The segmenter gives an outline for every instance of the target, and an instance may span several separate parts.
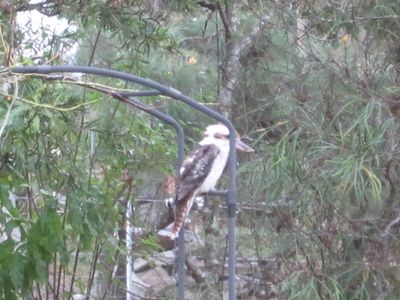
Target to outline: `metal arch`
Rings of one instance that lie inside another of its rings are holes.
[[[176,168],[177,168],[176,172],[177,176],[179,174],[179,170],[183,162],[184,156],[184,143],[185,145],[184,136],[184,132],[182,128],[175,119],[170,116],[159,111],[152,107],[148,107],[145,111],[150,114],[164,121],[174,127],[177,132],[178,140],[178,156]],[[177,292],[179,300],[184,300],[185,284],[185,244],[184,235],[178,241],[178,253],[177,257],[178,271],[178,279]],[[124,93],[124,95],[131,96],[134,94],[137,96],[140,92],[136,93]],[[136,108],[138,108],[138,106],[134,104],[129,100],[125,101]],[[184,234],[184,230],[181,230],[180,233]],[[143,96],[147,96],[144,93]]]
[[[179,91],[170,87],[165,86],[153,81],[147,80],[137,76],[113,70],[101,68],[82,66],[51,66],[43,65],[37,66],[14,67],[9,70],[13,73],[18,73],[25,74],[32,73],[39,74],[62,73],[83,73],[117,78],[154,89],[145,93],[151,93],[157,90],[162,94],[183,102],[195,109],[200,111],[209,116],[226,125],[230,133],[229,142],[230,140],[230,150],[228,162],[228,190],[226,194],[227,198],[228,214],[228,275],[229,299],[232,300],[236,299],[236,284],[235,280],[236,274],[235,268],[236,260],[236,238],[235,234],[236,218],[236,149],[235,144],[236,136],[233,124],[225,117],[213,110],[185,95]],[[184,231],[180,230],[178,241],[179,249],[178,290],[178,300],[184,300],[184,277],[179,276],[183,269],[184,276],[184,267],[185,253],[180,253],[184,248]]]
[[[178,149],[176,170],[179,174],[179,170],[184,158],[184,150],[185,138],[183,129],[176,120],[169,115],[162,112],[154,108],[149,106],[146,110],[143,109],[134,104],[133,100],[127,98],[126,103],[136,108],[140,109],[157,118],[168,124],[174,128],[177,133],[178,141]]]
[[[126,97],[133,97],[150,96],[155,96],[163,94],[160,91],[156,90],[145,90],[147,91],[129,92],[120,92],[120,95]]]
[[[126,98],[124,102],[134,107],[142,110],[172,126],[176,130],[178,139],[178,151],[176,169],[176,174],[179,175],[179,170],[182,164],[184,157],[184,146],[185,142],[183,129],[176,120],[169,115],[163,113],[152,107],[146,105],[146,109],[139,107],[136,102],[139,102],[136,100]],[[185,282],[185,249],[184,236],[183,238],[183,244],[181,241],[177,241],[180,243],[178,250],[178,256],[177,260],[178,264],[178,282],[179,282],[177,290],[178,290],[178,300],[184,300]],[[132,97],[132,95],[139,96],[146,96],[151,95],[148,93],[134,92],[136,93],[124,93],[124,96]],[[151,93],[153,95],[157,95],[157,93]],[[119,95],[123,96],[121,92]]]

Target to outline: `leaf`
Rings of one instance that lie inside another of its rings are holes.
[[[17,290],[23,287],[24,283],[24,269],[25,267],[24,260],[21,255],[14,255],[11,257],[10,264],[10,278],[11,282],[16,290]]]
[[[0,268],[1,270],[1,265],[6,261],[8,261],[9,257],[13,255],[12,254],[14,250],[15,245],[15,241],[11,240],[6,240],[0,243]]]
[[[35,132],[39,133],[40,131],[40,120],[38,116],[37,116],[35,117],[34,117],[31,123],[31,126],[33,130],[33,132]]]

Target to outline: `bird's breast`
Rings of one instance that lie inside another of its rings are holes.
[[[198,190],[199,193],[206,193],[214,189],[218,181],[222,174],[228,159],[228,152],[224,151],[225,152],[221,152],[217,155],[209,173],[202,184],[201,185]]]

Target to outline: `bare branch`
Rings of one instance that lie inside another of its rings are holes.
[[[2,136],[6,126],[7,126],[10,116],[12,110],[15,102],[18,97],[18,81],[15,77],[14,88],[14,94],[10,104],[7,110],[7,112],[4,118],[3,124],[2,125],[0,129],[0,148],[2,145],[4,140],[2,140]]]
[[[248,55],[249,50],[261,36],[266,28],[267,25],[269,20],[269,15],[263,15],[260,19],[258,25],[254,27],[252,31],[242,40],[240,41],[239,46],[239,53],[240,59],[241,59]]]
[[[396,218],[391,221],[385,228],[384,235],[385,236],[389,235],[392,228],[394,226],[399,223],[400,223],[400,212],[396,217]]]
[[[195,263],[192,258],[187,255],[185,261],[187,267],[193,278],[197,284],[204,284],[206,281],[206,277],[205,275]]]
[[[217,6],[220,17],[223,24],[225,33],[225,37],[230,39],[232,37],[231,32],[231,25],[229,20],[228,22],[228,15],[223,10],[219,3],[218,2]]]
[[[47,0],[42,2],[36,3],[31,3],[28,1],[26,1],[20,5],[15,10],[19,12],[24,11],[30,11],[35,10],[47,16],[54,16],[59,14],[61,6],[64,4],[64,1],[57,1]]]

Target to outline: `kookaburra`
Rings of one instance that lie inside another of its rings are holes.
[[[207,193],[214,189],[226,166],[230,149],[229,140],[229,130],[225,125],[221,124],[209,125],[204,133],[204,137],[192,151],[184,161],[180,170],[180,174],[178,180],[178,192],[175,201],[175,220],[173,224],[171,239],[176,238],[182,225],[192,206],[196,196],[203,193]],[[241,141],[239,136],[236,132],[236,148],[241,151],[248,152],[254,152],[252,148]]]

